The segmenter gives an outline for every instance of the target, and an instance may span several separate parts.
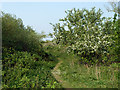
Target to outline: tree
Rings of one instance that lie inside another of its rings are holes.
[[[40,39],[41,40],[43,36],[41,34],[37,34],[32,28],[33,27],[27,26],[26,28],[23,24],[23,23],[22,19],[18,18],[17,19],[15,15],[12,15],[7,13],[3,13],[2,11],[2,46],[5,47],[9,48],[11,47],[15,49],[15,50],[26,51],[30,52],[37,51],[40,49],[41,51],[42,47],[41,43]]]
[[[75,8],[71,10],[66,11],[64,12],[68,15],[63,19],[58,20],[63,22],[63,24],[61,26],[60,23],[58,23],[54,25],[52,23],[54,31],[53,35],[55,36],[56,43],[66,45],[68,46],[68,51],[78,55],[81,56],[89,58],[90,61],[91,57],[96,57],[96,59],[100,59],[101,55],[109,53],[108,48],[114,44],[114,40],[111,38],[115,36],[112,33],[112,32],[114,28],[114,24],[112,22],[112,18],[101,17],[103,13],[100,9],[96,12],[95,7],[90,10],[90,11],[86,9],[79,10],[79,9],[76,10]]]
[[[108,12],[112,12],[119,13],[118,10],[118,2],[113,2],[115,1],[111,2],[107,2],[109,3],[111,7],[111,10],[110,7],[106,6],[105,6]]]
[[[115,14],[114,15],[114,19],[113,17],[114,21],[113,20],[114,24],[114,27],[116,27],[113,31],[115,35],[114,37],[115,43],[114,47],[112,47],[112,52],[113,50],[115,54],[118,55],[119,58],[120,56],[119,52],[120,53],[119,49],[120,51],[120,27],[119,29],[120,25],[120,1],[118,2],[114,2],[115,1],[113,0],[113,2],[110,2],[109,3],[111,7],[111,10],[110,7],[106,7],[107,11],[110,12],[114,12]],[[119,60],[119,59],[120,58],[116,59]],[[117,18],[118,16],[118,20]]]

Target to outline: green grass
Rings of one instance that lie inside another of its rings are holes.
[[[63,61],[59,68],[61,72],[60,73],[62,74],[60,74],[63,80],[64,80],[74,88],[118,88],[118,64],[115,64],[115,63],[110,66],[102,66],[98,67],[97,65],[97,74],[96,71],[96,67],[95,65],[87,68],[85,65],[79,63],[79,57],[70,53],[70,54],[67,53],[65,47],[62,47],[58,48],[60,47],[56,45],[54,46],[45,46],[44,49],[49,56],[50,54],[49,59],[50,57],[51,61],[48,61],[42,60],[41,56],[35,55],[37,54],[31,55],[30,53],[26,52],[20,52],[9,50],[11,51],[5,51],[5,53],[3,53],[4,57],[3,65],[4,67],[2,75],[3,81],[3,88],[62,88],[61,84],[53,77],[51,71],[61,59]],[[36,58],[38,58],[38,61],[36,61]],[[12,51],[12,55],[11,53]]]
[[[55,56],[64,62],[60,65],[59,69],[61,70],[61,75],[62,79],[66,81],[74,88],[118,88],[118,64],[115,63],[110,66],[106,66],[102,65],[103,66],[97,66],[97,73],[96,70],[96,65],[91,66],[87,68],[85,65],[79,63],[79,57],[78,57],[75,55],[71,54],[67,54],[66,49],[65,51],[65,47],[63,47],[59,48],[55,46],[51,47],[50,46],[46,48],[49,48],[45,50],[48,52],[50,52],[54,55],[57,55]]]
[[[114,64],[110,66],[102,66],[98,67],[97,65],[97,73],[96,70],[96,66],[92,66],[87,68],[85,65],[81,65],[81,64],[74,63],[71,61],[72,62],[67,63],[69,62],[65,63],[65,62],[59,67],[61,71],[61,77],[68,82],[70,82],[72,86],[72,87],[77,88],[118,88],[118,65],[114,65]]]

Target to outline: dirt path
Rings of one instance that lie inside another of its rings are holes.
[[[60,75],[61,72],[60,71],[58,67],[59,67],[62,62],[63,64],[63,61],[59,59],[59,62],[52,71],[53,76],[55,77],[58,82],[60,82],[64,89],[65,88],[72,88],[70,84],[62,79]]]

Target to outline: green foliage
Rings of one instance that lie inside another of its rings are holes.
[[[42,57],[37,55],[38,54],[33,54],[26,52],[15,51],[15,50],[10,48],[10,49],[3,48],[3,54],[4,56],[2,60],[3,64],[2,71],[3,69],[2,74],[2,78],[3,88],[44,88],[42,87],[47,88],[52,88],[61,87],[59,83],[55,80],[51,73],[51,69],[53,69],[57,62],[55,60],[54,62],[48,61],[50,62],[42,60]]]
[[[105,66],[105,69],[102,65],[100,68],[101,72],[103,76],[104,77],[99,80],[97,80],[95,76],[95,67],[91,65],[88,69],[91,71],[87,73],[87,69],[81,67],[83,65],[79,66],[81,62],[87,65],[89,64],[87,63],[93,64],[97,63],[98,64],[102,62],[103,63],[108,65],[109,63],[117,61],[119,62],[119,58],[118,57],[120,56],[119,51],[120,44],[119,43],[120,40],[119,35],[120,30],[119,29],[119,24],[118,24],[120,20],[117,20],[117,14],[115,14],[113,19],[109,18],[101,17],[103,12],[99,9],[96,13],[95,8],[93,8],[90,11],[85,9],[80,10],[78,9],[74,9],[66,11],[67,16],[63,19],[60,19],[60,21],[63,21],[63,25],[60,25],[60,23],[53,25],[54,33],[49,35],[56,38],[51,42],[52,41],[41,41],[42,38],[46,36],[46,35],[41,34],[37,34],[30,26],[25,27],[21,19],[16,17],[9,14],[2,13],[2,38],[3,44],[2,61],[3,67],[2,65],[3,72],[2,70],[3,81],[2,79],[3,84],[3,88],[56,88],[61,87],[60,85],[51,74],[51,70],[53,69],[57,62],[56,59],[66,60],[62,66],[61,65],[61,70],[66,72],[61,74],[62,75],[69,81],[74,83],[74,79],[75,80],[75,84],[73,84],[73,86],[80,81],[86,85],[84,88],[87,86],[94,87],[94,86],[99,87],[117,87],[117,79],[118,75],[117,74],[118,70],[117,68],[118,64],[114,63],[109,67]],[[112,74],[114,72],[115,80],[116,81],[111,81],[110,79],[111,75],[105,75],[108,73]],[[57,45],[53,42],[56,41]],[[96,81],[92,84],[90,84],[94,81]],[[66,53],[68,52],[73,52],[71,53]],[[80,76],[82,78],[77,78]],[[88,80],[88,83],[85,82]],[[70,80],[67,79],[72,79]]]
[[[64,63],[61,64],[59,68],[60,68],[61,74],[62,79],[63,79],[67,82],[69,82],[72,87],[75,88],[118,88],[119,84],[118,85],[119,80],[118,78],[119,74],[118,76],[119,71],[118,67],[118,63],[114,63],[110,66],[103,66],[105,65],[97,66],[98,67],[94,66],[96,65],[90,66],[87,67],[87,65],[81,64],[76,63],[74,59],[65,61],[63,60]],[[70,58],[68,59],[71,59],[71,55]],[[96,69],[97,67],[97,71]],[[73,61],[75,62],[72,62]],[[75,64],[72,64],[73,63]]]
[[[42,58],[42,59],[51,61],[50,60],[52,59],[49,59],[50,54],[48,54],[43,50],[42,43],[42,38],[46,37],[43,32],[40,34],[36,33],[30,26],[25,27],[23,24],[23,22],[19,17],[17,20],[16,16],[14,16],[10,14],[6,13],[8,14],[6,14],[2,12],[2,46],[7,48],[11,48],[11,47],[18,51],[25,51],[37,54],[41,56]]]
[[[51,69],[53,69],[57,62],[54,57],[49,51],[49,53],[45,52],[42,46],[42,38],[43,38],[47,36],[42,34],[44,33],[38,34],[29,26],[25,27],[23,24],[22,20],[19,18],[17,20],[16,16],[12,16],[11,14],[6,14],[2,12],[2,53],[2,78],[3,88],[52,88],[61,87],[60,85],[51,74]]]
[[[118,80],[119,74],[118,76],[119,71],[118,67],[118,63],[112,63],[112,64],[107,66],[105,65],[106,66],[103,65],[97,66],[98,70],[96,71],[96,66],[95,64],[91,65],[90,64],[89,66],[86,62],[88,62],[88,59],[84,57],[80,57],[76,55],[71,53],[67,54],[65,47],[66,48],[65,46],[61,46],[59,49],[58,45],[54,45],[56,46],[50,46],[52,47],[48,46],[44,47],[47,52],[51,52],[53,54],[51,55],[56,55],[57,58],[59,58],[59,61],[63,61],[61,65],[60,63],[60,66],[58,70],[60,70],[60,74],[61,78],[60,80],[62,80],[66,81],[67,84],[70,84],[71,87],[76,88],[118,88],[118,86],[119,78]],[[103,61],[107,61],[109,59],[106,57],[104,57]],[[98,79],[97,80],[96,73],[97,71],[98,75]],[[79,62],[79,60],[83,61],[84,62]],[[93,63],[92,61],[91,59],[91,63]],[[88,66],[87,68],[87,64]],[[100,75],[99,73],[100,71]]]
[[[53,25],[54,33],[52,34],[56,37],[55,38],[57,44],[67,45],[68,49],[68,52],[73,52],[73,53],[78,55],[78,56],[86,58],[87,60],[91,62],[92,61],[97,62],[95,63],[102,62],[103,57],[109,58],[109,61],[113,59],[110,59],[109,55],[114,55],[115,50],[110,51],[112,50],[110,49],[116,46],[117,47],[118,45],[114,43],[117,43],[115,36],[116,31],[118,29],[117,25],[117,21],[116,17],[117,15],[116,13],[112,21],[112,18],[101,17],[103,12],[99,9],[97,12],[94,7],[90,10],[84,9],[81,10],[77,9],[77,11],[74,7],[74,9],[66,11],[67,16],[63,19],[58,20],[63,22],[63,24],[61,26],[60,23],[58,23],[55,25],[51,24]],[[116,36],[117,37],[118,35]]]
[[[40,49],[42,49],[42,46],[40,41],[43,37],[43,36],[38,34],[29,26],[25,27],[23,24],[23,21],[19,18],[15,18],[17,17],[7,13],[3,13],[2,11],[2,44],[5,48],[6,47],[10,48],[11,47],[15,49],[15,50],[26,51],[30,52],[37,51]]]

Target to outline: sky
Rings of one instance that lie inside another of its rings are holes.
[[[1,6],[3,12],[12,14],[17,16],[17,18],[21,18],[22,19],[25,26],[29,25],[30,26],[31,26],[36,32],[41,33],[42,31],[46,33],[44,34],[48,34],[53,32],[53,27],[49,24],[51,23],[56,24],[54,23],[59,23],[59,19],[64,18],[66,16],[65,11],[68,10],[75,8],[78,9],[78,8],[81,9],[83,8],[90,9],[95,6],[97,11],[99,8],[104,12],[103,16],[108,17],[113,17],[114,13],[110,12],[107,12],[106,8],[105,7],[105,6],[109,6],[108,2],[3,2],[2,1]],[[51,39],[47,38],[45,38],[49,40]]]

